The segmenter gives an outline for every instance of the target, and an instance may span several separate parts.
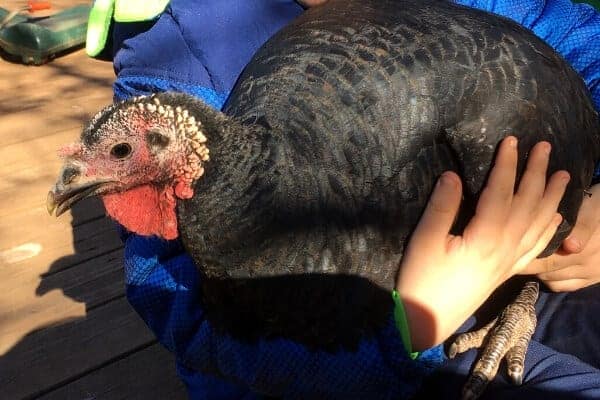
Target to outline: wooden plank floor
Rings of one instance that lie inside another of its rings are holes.
[[[111,63],[91,60],[80,50],[40,67],[28,67],[0,59],[0,399],[185,399],[184,388],[175,376],[173,356],[156,343],[153,336],[129,305],[124,295],[122,263],[122,246],[99,201],[85,201],[58,219],[48,216],[45,207],[45,197],[57,174],[60,164],[56,151],[60,146],[76,139],[85,120],[111,101],[113,72]],[[58,0],[52,2],[55,10],[81,3],[76,1]],[[15,8],[26,1],[2,1],[2,7]]]

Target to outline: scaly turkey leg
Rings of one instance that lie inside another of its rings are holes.
[[[528,345],[537,323],[535,312],[535,305],[539,292],[539,286],[537,282],[527,282],[516,299],[503,310],[501,315],[479,330],[459,335],[449,349],[449,358],[453,357],[472,348],[478,348],[484,346],[483,352],[477,362],[463,389],[462,400],[472,400],[478,398],[483,392],[488,383],[495,377],[502,359],[506,358],[508,369],[508,373],[514,383],[520,385],[523,379],[524,359]]]

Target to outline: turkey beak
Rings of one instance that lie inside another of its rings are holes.
[[[54,214],[58,217],[73,206],[74,204],[83,199],[94,195],[98,193],[102,185],[109,181],[93,178],[91,179],[83,176],[82,167],[72,164],[66,164],[62,169],[56,183],[48,193],[46,201],[47,210],[50,215]]]

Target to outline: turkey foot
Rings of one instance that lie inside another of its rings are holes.
[[[453,358],[458,354],[473,348],[483,347],[483,351],[475,365],[463,389],[462,400],[470,400],[478,398],[483,392],[488,383],[495,377],[502,359],[506,358],[508,374],[516,385],[521,385],[523,378],[524,360],[528,345],[537,323],[535,307],[539,292],[539,286],[537,282],[527,282],[516,299],[503,310],[501,314],[481,329],[459,335],[450,347],[448,357]]]

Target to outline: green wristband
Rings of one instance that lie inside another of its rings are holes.
[[[391,293],[394,301],[394,317],[396,326],[399,332],[405,348],[407,352],[413,360],[417,358],[419,354],[418,352],[413,352],[409,329],[405,311],[404,306],[398,292],[395,290]]]

